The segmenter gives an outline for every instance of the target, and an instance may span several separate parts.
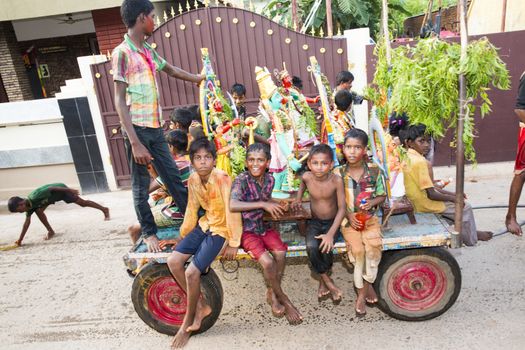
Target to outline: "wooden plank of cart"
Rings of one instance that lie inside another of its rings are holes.
[[[407,215],[392,215],[383,233],[383,255],[379,268],[379,272],[374,286],[378,295],[380,309],[396,319],[410,321],[423,321],[439,316],[451,307],[458,297],[461,287],[461,274],[459,266],[454,258],[448,251],[451,235],[448,229],[448,223],[436,215],[415,213],[417,224],[411,224]],[[133,276],[132,299],[136,311],[144,322],[161,333],[172,335],[176,333],[184,318],[186,301],[186,297],[169,272],[166,261],[172,249],[159,253],[148,253],[144,243],[140,242],[123,258],[129,273]],[[287,260],[306,256],[305,238],[299,231],[297,223],[310,218],[309,201],[304,201],[302,214],[288,213],[278,221],[266,218],[279,228],[284,242],[288,244]],[[223,300],[223,293],[221,281],[211,267],[208,272],[202,276],[202,292],[214,311],[204,321],[200,332],[204,332],[214,324],[221,312]],[[158,236],[160,240],[178,238],[178,226],[159,230]],[[346,254],[346,247],[342,237],[334,247],[333,254]],[[240,249],[236,259],[250,259],[250,255]]]

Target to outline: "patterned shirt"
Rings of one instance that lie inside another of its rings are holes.
[[[123,82],[127,84],[126,93],[126,103],[129,108],[129,113],[131,118],[132,124],[139,126],[154,128],[161,128],[161,117],[158,88],[156,78],[156,71],[160,71],[166,66],[166,61],[158,55],[156,51],[148,44],[144,42],[144,48],[141,52],[126,34],[122,43],[113,50],[112,60],[113,80]]]
[[[345,199],[347,207],[347,211],[355,213],[359,211],[360,202],[363,198],[367,200],[379,196],[386,195],[382,179],[379,176],[379,171],[373,171],[379,169],[375,168],[371,169],[368,164],[364,163],[364,171],[360,179],[357,181],[348,175],[346,169],[346,165],[340,166],[335,169],[334,172],[342,176],[344,182],[345,192]],[[373,209],[372,213],[376,211]]]
[[[238,175],[233,183],[231,193],[231,199],[247,202],[267,201],[271,200],[271,196],[275,181],[274,177],[267,172],[264,176],[262,188],[257,179],[253,178],[247,171]],[[265,234],[267,227],[263,220],[264,212],[262,208],[249,211],[243,211],[242,213],[243,231],[258,234]]]
[[[190,175],[188,182],[188,203],[183,223],[180,228],[180,236],[184,237],[194,229],[197,223],[204,232],[210,230],[212,235],[219,235],[228,241],[229,246],[234,247],[239,247],[242,233],[242,221],[240,213],[234,213],[229,210],[229,206],[231,186],[231,178],[224,172],[215,168],[214,167],[207,182],[204,186],[200,177],[196,172]],[[201,206],[205,210],[205,214],[199,220],[198,215],[198,211]]]

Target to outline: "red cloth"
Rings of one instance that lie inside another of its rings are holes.
[[[518,141],[518,149],[516,157],[515,166],[515,173],[520,173],[525,170],[525,127],[521,127],[520,129]]]

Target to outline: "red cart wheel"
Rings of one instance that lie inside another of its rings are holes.
[[[166,264],[155,264],[147,264],[137,275],[133,281],[131,297],[135,309],[140,318],[149,326],[161,333],[171,335],[175,335],[183,321],[186,311],[187,301],[185,292],[179,286],[172,276]],[[208,273],[201,276],[201,289],[206,300],[212,309],[212,313],[203,320],[201,328],[197,333],[201,333],[212,327],[218,318],[222,309],[223,299],[223,290],[219,279],[211,268]]]
[[[400,320],[415,321],[427,320],[439,316],[452,306],[459,294],[461,286],[461,275],[459,267],[453,256],[443,248],[428,248],[397,251],[386,254],[380,266],[380,270],[375,284],[380,300],[379,305],[382,310],[391,316]]]

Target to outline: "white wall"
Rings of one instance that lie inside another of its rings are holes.
[[[507,0],[507,5],[505,15],[505,27],[502,31],[502,19],[504,8],[504,4],[503,0],[473,0],[469,8],[468,17],[468,27],[469,35],[480,35],[505,31],[512,31],[525,30],[525,0]]]
[[[59,37],[91,33],[95,32],[94,23],[90,11],[88,12],[73,13],[73,19],[89,18],[89,19],[70,24],[64,23],[60,23],[60,19],[66,19],[66,15],[61,15],[54,17],[45,17],[41,18],[12,21],[13,26],[18,41],[23,41],[47,38]]]

